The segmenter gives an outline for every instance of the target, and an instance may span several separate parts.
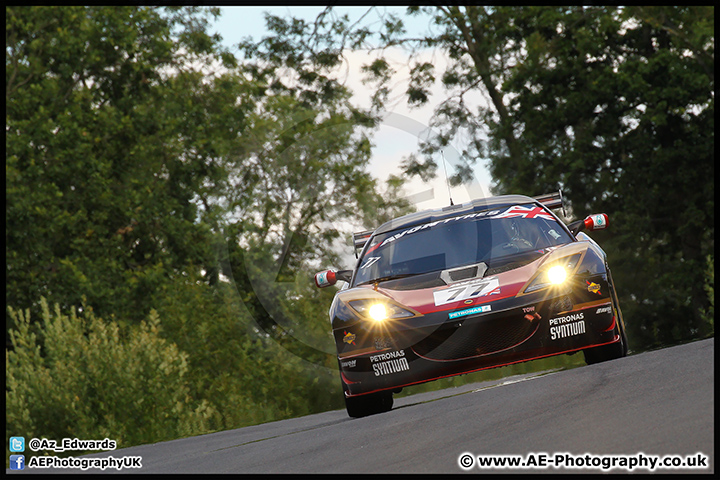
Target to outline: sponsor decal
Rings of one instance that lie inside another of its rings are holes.
[[[612,309],[611,310],[611,306],[605,306],[607,307],[602,307],[597,309],[596,314],[602,314],[611,313]]]
[[[576,313],[556,318],[550,319],[549,324],[551,325],[550,330],[550,335],[552,340],[576,335],[585,334],[584,312]]]
[[[344,332],[343,342],[349,344],[355,345],[354,340],[356,339],[356,335],[352,333],[345,331]]]
[[[353,360],[341,362],[341,366],[344,368],[354,368],[356,365],[357,360],[355,359],[353,359]]]
[[[375,376],[380,376],[409,370],[409,363],[405,357],[404,350],[398,350],[400,351],[389,352],[371,356],[370,360],[373,364],[372,366]]]
[[[489,295],[500,294],[500,289],[498,277],[492,277],[487,279],[475,280],[461,284],[457,284],[450,287],[434,291],[433,293],[435,305],[439,306],[454,302],[470,300]]]
[[[556,325],[563,324],[571,322],[578,320],[584,320],[584,312],[579,312],[581,313],[567,315],[565,316],[554,318],[549,320],[549,325]]]
[[[448,317],[450,319],[458,318],[464,316],[470,315],[478,313],[483,313],[491,311],[491,306],[487,305],[483,305],[485,306],[480,306],[459,311],[451,312]]]
[[[555,221],[554,217],[541,207],[533,206],[529,207],[517,206],[512,206],[500,214],[500,210],[483,211],[436,221],[412,227],[397,234],[387,238],[380,244],[371,247],[368,252],[372,251],[379,247],[382,247],[405,236],[442,224],[475,219],[483,217],[502,218],[540,218],[548,220]]]
[[[393,351],[371,356],[369,357],[371,362],[373,363],[386,360],[393,359],[406,356],[403,349],[398,351]]]
[[[601,296],[600,288],[599,284],[593,283],[595,282],[590,282],[586,280],[587,285],[588,285],[587,289],[589,292],[596,293]]]
[[[441,224],[445,224],[458,221],[469,220],[486,216],[496,215],[500,210],[493,210],[491,211],[485,211],[468,214],[463,216],[453,217],[442,220],[431,222],[421,225],[415,226],[393,236],[386,238],[379,246],[381,247],[386,245],[407,235],[415,233],[419,231],[434,227]]]
[[[409,365],[406,358],[400,358],[372,365],[375,376],[379,376],[409,370]]]
[[[554,340],[561,338],[583,334],[585,333],[585,323],[581,319],[581,321],[564,324],[551,327],[550,330],[551,339]]]
[[[527,307],[523,307],[522,309],[525,314],[524,317],[527,321],[531,322],[535,320],[535,319],[539,320],[543,318],[541,316],[539,313],[535,312],[535,306],[529,306]]]

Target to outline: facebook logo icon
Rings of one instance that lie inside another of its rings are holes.
[[[13,470],[24,470],[25,464],[25,460],[24,455],[11,455],[10,458],[10,469]]]

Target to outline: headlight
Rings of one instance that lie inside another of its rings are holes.
[[[368,310],[368,314],[373,320],[378,321],[382,321],[388,318],[388,314],[387,309],[384,304],[379,303],[371,306]]]
[[[538,273],[533,279],[525,290],[528,293],[554,285],[560,285],[565,282],[567,278],[574,270],[580,258],[580,254],[575,254],[561,259],[553,263],[550,267],[542,269]]]
[[[348,302],[351,307],[362,316],[378,322],[384,321],[388,319],[393,319],[415,317],[414,313],[391,302],[384,302],[373,299],[374,300],[356,300]]]
[[[567,277],[567,273],[565,267],[560,265],[556,265],[548,269],[547,274],[548,280],[553,284],[560,284],[564,282]]]

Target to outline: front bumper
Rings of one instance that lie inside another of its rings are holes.
[[[395,322],[382,328],[370,324],[353,326],[353,333],[340,329],[335,331],[341,375],[347,396],[352,396],[393,389],[446,377],[580,350],[619,341],[619,329],[616,323],[617,316],[609,297],[583,295],[580,297],[567,293],[550,298],[528,295],[520,303],[517,297],[494,303],[490,312],[471,314],[451,319],[448,312],[439,312],[405,322]],[[352,335],[354,347],[346,340]]]

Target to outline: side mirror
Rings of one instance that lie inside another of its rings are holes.
[[[574,235],[583,230],[594,231],[601,230],[607,228],[609,220],[607,214],[601,213],[603,214],[593,214],[588,216],[582,221],[578,221],[571,223],[568,227]]]
[[[338,280],[344,281],[348,283],[351,281],[352,275],[352,270],[344,270],[338,271],[330,270],[326,270],[315,274],[314,280],[316,287],[321,288],[330,286],[335,285]]]

